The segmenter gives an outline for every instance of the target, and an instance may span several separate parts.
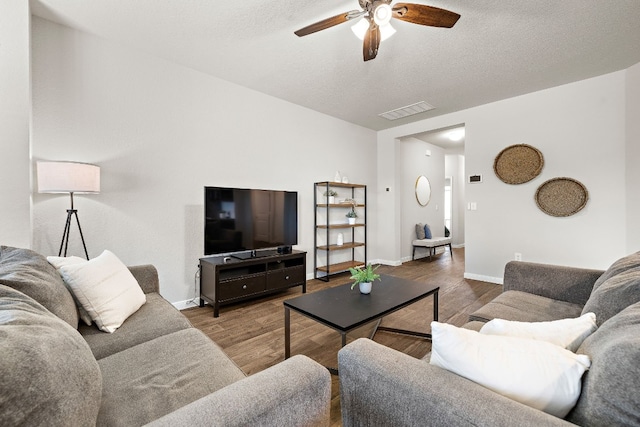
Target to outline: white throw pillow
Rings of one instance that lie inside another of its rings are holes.
[[[481,334],[475,331],[437,322],[431,322],[432,340],[431,364],[460,375],[506,397],[561,418],[567,415],[576,403],[581,391],[581,377],[591,364],[587,355],[578,355],[548,342],[522,338]]]
[[[78,301],[87,312],[100,330],[111,333],[115,331],[130,315],[134,313],[146,302],[146,298],[138,283],[129,270],[111,251],[105,250],[101,255],[91,260],[80,263],[69,263],[60,267],[60,274],[72,290]]]
[[[481,334],[499,335],[533,339],[546,341],[574,352],[579,348],[583,341],[597,329],[596,318],[595,313],[586,313],[578,318],[573,318],[542,322],[527,322],[511,321],[500,319],[495,319],[488,322],[480,329]]]
[[[48,256],[47,259],[48,262],[55,267],[60,275],[60,268],[63,266],[81,263],[85,263],[88,261],[83,258],[75,256],[65,257]],[[77,307],[78,308],[79,316],[86,325],[90,326],[92,322],[91,318],[87,312],[79,302],[73,291],[65,281],[64,283],[72,294]]]

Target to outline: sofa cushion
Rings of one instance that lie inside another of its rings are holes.
[[[433,339],[430,363],[469,379],[511,399],[558,417],[564,417],[572,408],[580,395],[582,374],[589,368],[590,362],[587,355],[578,355],[548,342],[530,339],[495,335],[486,335],[470,330],[432,321],[431,326]]]
[[[482,321],[474,320],[476,321],[472,321],[468,322],[462,326],[463,328],[473,330],[479,332],[486,323],[487,322]]]
[[[105,250],[102,254],[91,260],[80,263],[71,263],[60,267],[59,271],[64,281],[71,289],[78,301],[96,324],[101,331],[112,333],[132,314],[136,312],[146,301],[145,295],[130,271],[112,252]]]
[[[546,341],[559,346],[573,352],[577,350],[584,340],[596,330],[596,318],[594,313],[587,313],[577,318],[572,318],[541,322],[528,322],[510,321],[502,319],[494,319],[488,322],[481,328],[480,333],[484,334],[508,336],[533,339]]]
[[[632,268],[611,276],[594,288],[590,296],[583,309],[583,312],[596,312],[597,322],[599,326],[628,306],[640,301],[640,266]]]
[[[98,329],[95,325],[90,326],[80,325],[78,329],[89,345],[96,359],[101,359],[126,349],[167,334],[192,327],[190,323],[186,317],[161,296],[157,293],[148,293],[146,297],[146,303],[126,320],[118,330],[111,334],[106,334]]]
[[[640,251],[635,253],[628,255],[616,261],[598,278],[594,284],[592,291],[593,292],[607,280],[610,278],[615,276],[628,270],[640,267]]]
[[[581,305],[560,301],[525,292],[517,291],[506,291],[470,315],[468,319],[486,322],[496,318],[515,321],[530,322],[550,321],[562,319],[579,317],[581,315],[582,307]]]
[[[416,237],[417,240],[425,239],[425,227],[422,223],[418,223],[415,227]]]
[[[220,348],[201,332],[194,327],[157,338],[102,359],[98,361],[103,375],[103,387],[102,404],[98,418],[98,425],[119,426],[141,425],[149,422],[245,377],[243,373],[225,354]],[[203,423],[214,423],[216,420],[203,420]]]
[[[582,394],[574,409],[567,417],[569,421],[581,425],[640,425],[640,395],[637,388],[640,380],[640,303],[635,303],[607,321],[593,334],[583,342],[577,353],[589,355],[592,361],[592,366],[584,378]]]
[[[0,246],[0,283],[15,289],[33,298],[51,312],[75,328],[78,326],[78,313],[72,295],[65,286],[55,268],[48,263],[45,257],[31,250],[4,246]]]
[[[102,384],[100,369],[88,346],[76,330],[28,296],[7,286],[0,285],[0,426],[24,425],[49,426],[94,425],[100,405]]]

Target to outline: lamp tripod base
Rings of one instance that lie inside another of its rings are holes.
[[[72,216],[75,216],[76,221],[79,230],[86,259],[89,260],[89,258],[85,242],[80,224],[77,213],[77,210],[73,209],[67,209],[67,217],[65,226],[60,247],[58,256],[62,256],[64,246],[64,256],[67,256],[68,243],[70,231]]]

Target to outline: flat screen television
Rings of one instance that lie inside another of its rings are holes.
[[[248,254],[239,257],[244,258],[257,255],[256,251],[262,249],[286,248],[297,244],[298,232],[298,213],[297,192],[288,191],[266,190],[220,187],[207,187],[205,189],[205,226],[204,237],[205,255],[230,254],[246,251],[252,251]]]

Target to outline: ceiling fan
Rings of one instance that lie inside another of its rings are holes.
[[[294,32],[297,36],[302,37],[363,16],[368,22],[368,28],[364,36],[363,52],[364,62],[376,58],[381,38],[381,28],[387,25],[392,17],[403,21],[426,26],[452,28],[460,17],[457,13],[434,7],[411,3],[397,3],[391,8],[391,0],[358,0],[362,10],[354,10],[331,17],[317,22]]]

